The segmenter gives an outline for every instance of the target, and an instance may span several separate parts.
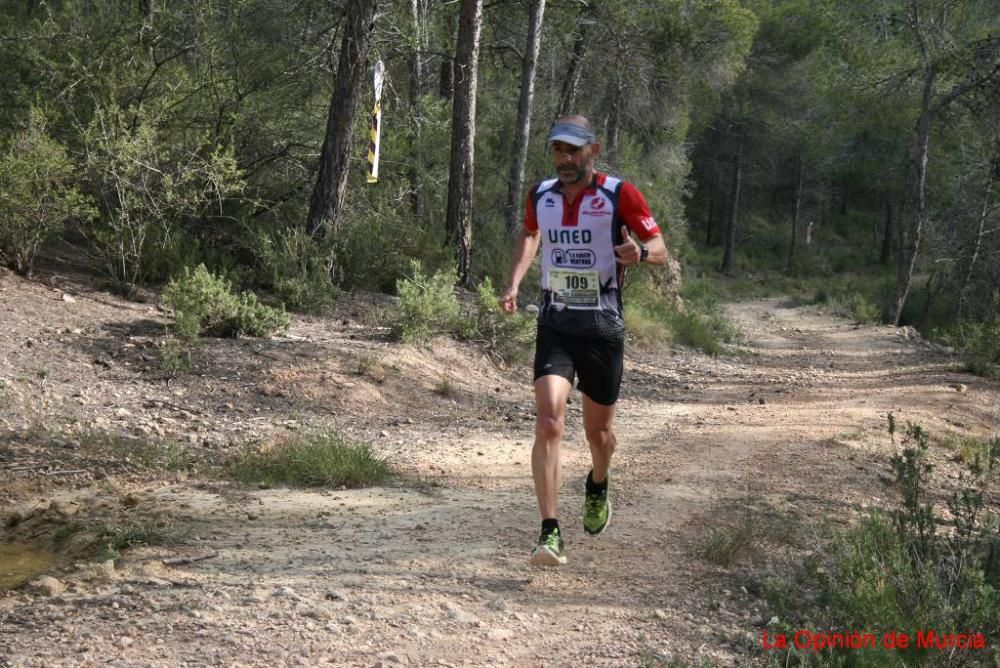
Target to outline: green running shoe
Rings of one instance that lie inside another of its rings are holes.
[[[586,532],[591,535],[597,535],[603,532],[610,521],[612,513],[611,502],[609,496],[609,485],[606,485],[604,491],[600,493],[585,493],[584,526]]]
[[[541,534],[537,544],[531,554],[531,564],[538,566],[556,566],[568,563],[565,555],[564,542],[561,537],[559,529],[557,528]]]

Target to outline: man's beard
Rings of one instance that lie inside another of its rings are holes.
[[[587,165],[579,168],[573,167],[560,167],[557,171],[558,177],[563,184],[570,185],[581,182],[586,177],[587,173]]]

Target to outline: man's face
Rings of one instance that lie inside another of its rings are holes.
[[[573,185],[591,177],[599,145],[592,143],[580,147],[560,141],[552,141],[550,145],[550,151],[558,177],[564,185]]]

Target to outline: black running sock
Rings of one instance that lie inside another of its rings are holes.
[[[559,528],[558,519],[554,518],[547,518],[542,520],[542,533],[548,533]]]
[[[608,482],[607,478],[601,483],[594,483],[592,476],[592,469],[588,474],[586,482],[586,492],[589,494],[601,494],[607,490]]]

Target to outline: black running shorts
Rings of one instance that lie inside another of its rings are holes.
[[[611,406],[618,400],[623,371],[624,339],[610,339],[579,337],[563,334],[547,326],[538,326],[534,364],[534,380],[546,375],[558,375],[573,383],[575,374],[579,376],[578,389],[596,403]]]

